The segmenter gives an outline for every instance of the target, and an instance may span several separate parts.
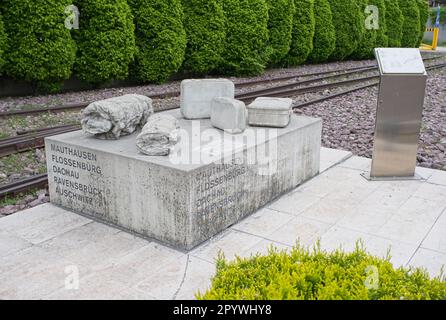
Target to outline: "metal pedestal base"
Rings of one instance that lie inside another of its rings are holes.
[[[419,175],[418,174],[414,174],[416,175],[412,177],[380,177],[378,178],[374,177],[370,177],[370,172],[366,172],[361,174],[362,177],[369,181],[424,181],[425,179]]]

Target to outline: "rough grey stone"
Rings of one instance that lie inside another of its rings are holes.
[[[178,120],[174,116],[163,114],[156,114],[149,118],[147,123],[142,130],[142,132],[137,136],[136,144],[139,150],[143,153],[150,156],[165,156],[169,155],[171,149],[178,141],[178,129],[180,128]]]
[[[182,81],[181,86],[181,111],[184,118],[192,120],[193,119],[207,119],[211,117],[211,103],[214,98],[223,97],[234,98],[235,92],[235,86],[232,81],[225,79],[202,79],[198,80],[191,79]]]
[[[142,128],[153,113],[152,99],[142,95],[131,94],[95,102],[89,105],[82,113],[82,126],[85,133],[93,135],[98,138],[108,140],[118,139],[122,136],[128,135],[134,133],[138,128]]]
[[[232,134],[238,134],[244,132],[246,128],[247,118],[247,110],[244,102],[235,99],[229,98],[213,98],[211,105],[211,122],[213,126],[220,129]]]

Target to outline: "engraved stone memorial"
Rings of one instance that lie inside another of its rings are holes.
[[[289,126],[284,129],[247,127],[243,134],[232,135],[213,127],[210,120],[188,121],[183,118],[179,109],[161,113],[173,117],[180,123],[179,140],[167,157],[149,156],[140,153],[135,142],[136,135],[124,136],[117,140],[100,140],[79,131],[46,138],[46,150],[51,203],[120,227],[131,232],[154,239],[178,248],[191,249],[249,215],[279,196],[318,174],[319,168],[322,124],[321,120],[293,115]]]

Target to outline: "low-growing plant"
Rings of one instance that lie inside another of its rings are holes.
[[[221,62],[221,56],[225,47],[226,35],[225,16],[223,10],[221,0],[183,0],[184,20],[184,26],[187,38],[187,44],[185,58],[183,66],[184,70],[196,73],[203,74],[216,70]]]
[[[357,1],[347,0],[329,0],[333,16],[333,22],[336,33],[336,45],[334,50],[330,57],[331,60],[343,60],[351,55],[356,49],[363,36],[364,28],[362,27],[364,22],[363,17],[360,11],[360,7]]]
[[[272,64],[277,64],[283,60],[290,50],[291,46],[294,16],[295,10],[296,10],[294,0],[268,0],[269,12],[268,31],[269,29],[269,41],[272,51],[270,62]]]
[[[126,0],[75,0],[75,5],[79,8],[80,14],[80,28],[73,32],[74,37],[78,46],[78,53],[75,65],[75,69],[78,77],[82,80],[88,83],[95,84],[105,83],[114,80],[123,80],[127,78],[129,73],[129,64],[133,61],[136,50],[135,41],[133,17],[128,4]]]
[[[198,293],[196,298],[206,300],[430,300],[446,300],[446,278],[442,275],[432,279],[424,269],[399,268],[395,269],[390,261],[390,254],[385,258],[381,258],[368,254],[361,243],[357,243],[355,251],[348,253],[339,249],[333,252],[323,251],[318,243],[312,250],[297,245],[288,252],[270,248],[268,255],[257,255],[250,258],[237,258],[232,262],[228,262],[220,253],[217,263],[217,273],[213,279],[211,288],[203,294]]]
[[[269,39],[268,24],[268,7],[265,0],[224,0],[223,7],[227,22],[227,38],[225,50],[223,54],[222,72],[233,75],[252,75],[259,74],[263,72],[269,60],[271,53],[271,48],[268,44]]]
[[[313,38],[315,31],[314,2],[314,0],[295,0],[295,6],[296,8],[294,16],[292,34],[292,38],[290,50],[284,61],[285,66],[289,66],[298,65],[304,63],[313,49]]]
[[[429,5],[427,1],[423,0],[417,0],[418,8],[419,8],[420,20],[420,31],[418,41],[418,47],[422,42],[426,30],[427,24],[427,22],[429,18]]]
[[[333,22],[332,14],[330,6],[328,0],[315,0],[314,10],[315,20],[315,33],[313,39],[313,49],[309,56],[308,60],[312,62],[317,63],[322,62],[327,60],[334,50],[336,45],[336,34]]]
[[[1,75],[3,70],[3,66],[4,66],[6,61],[5,56],[6,49],[7,45],[7,38],[6,33],[4,29],[3,20],[1,13],[0,14],[0,75]]]
[[[4,28],[8,37],[8,48],[5,54],[6,60],[5,73],[15,79],[29,82],[42,91],[57,91],[61,86],[64,80],[70,78],[76,53],[76,46],[70,34],[70,30],[65,27],[65,9],[71,2],[67,0],[50,0],[44,1],[20,0],[3,0],[0,6],[2,11]]]
[[[418,45],[420,29],[420,15],[417,0],[398,0],[400,8],[403,14],[404,20],[402,29],[403,31],[402,35],[401,46],[404,47],[410,48],[419,46]]]
[[[386,12],[385,11],[386,17],[386,29],[388,40],[388,47],[400,47],[402,38],[404,18],[399,6],[399,2],[394,0],[385,0]]]

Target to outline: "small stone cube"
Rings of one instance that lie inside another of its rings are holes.
[[[211,116],[211,103],[214,98],[221,97],[234,98],[235,92],[235,87],[232,81],[225,79],[201,79],[199,80],[184,80],[181,84],[181,112],[184,118],[189,120],[198,119],[209,119]]]
[[[211,124],[215,127],[222,130],[232,134],[236,134],[244,132],[246,128],[247,116],[247,110],[244,102],[235,99],[229,98],[220,97],[212,99],[211,108]]]
[[[249,125],[254,126],[283,128],[288,126],[290,122],[292,110],[292,99],[286,98],[261,97],[258,98],[248,106],[247,105],[249,115],[248,118]]]

